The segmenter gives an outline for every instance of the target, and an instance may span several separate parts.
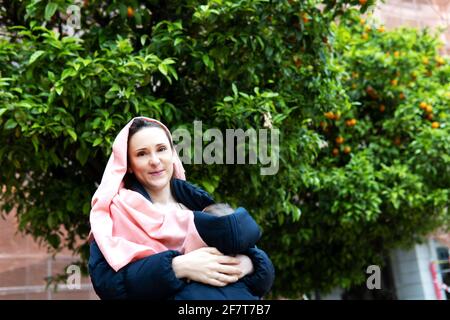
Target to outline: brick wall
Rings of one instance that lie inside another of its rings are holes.
[[[441,38],[444,43],[441,54],[450,54],[450,0],[386,0],[385,3],[379,3],[374,12],[374,16],[378,17],[383,24],[389,29],[401,26],[408,26],[418,28],[430,27],[433,31],[442,26],[445,30],[441,37]]]
[[[59,274],[64,274],[67,266],[78,260],[77,257],[72,255],[68,250],[64,251],[53,257],[47,252],[45,247],[39,245],[33,240],[31,236],[26,236],[17,232],[17,224],[14,217],[14,212],[5,219],[0,219],[0,300],[9,299],[98,299],[93,289],[89,277],[82,277],[80,288],[71,290],[65,285],[58,288],[56,292],[53,287],[46,291],[46,277]]]

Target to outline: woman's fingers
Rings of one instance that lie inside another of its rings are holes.
[[[241,275],[241,271],[239,268],[227,265],[220,265],[219,269],[218,267],[218,272],[222,273],[223,274],[239,276]]]
[[[228,284],[228,283],[232,283],[238,281],[238,277],[235,275],[229,275],[221,273],[216,273],[214,277],[214,279],[220,282]]]
[[[240,261],[239,259],[234,257],[228,256],[222,255],[224,256],[222,256],[218,258],[218,262],[222,264],[229,264],[236,265],[240,263]]]
[[[214,279],[209,279],[207,282],[207,284],[214,286],[220,287],[224,287],[224,286],[228,285],[228,283],[222,282],[218,280]]]

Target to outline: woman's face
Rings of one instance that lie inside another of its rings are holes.
[[[162,190],[166,187],[170,187],[170,180],[173,174],[173,152],[171,148],[169,140],[163,129],[152,127],[142,129],[137,132],[130,138],[128,148],[129,168],[143,186],[151,192],[157,192]]]

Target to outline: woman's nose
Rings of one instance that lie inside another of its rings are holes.
[[[149,164],[152,165],[157,165],[161,162],[159,158],[155,153],[151,153],[149,159]]]

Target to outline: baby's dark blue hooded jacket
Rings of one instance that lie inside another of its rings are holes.
[[[215,247],[224,254],[231,255],[240,253],[248,255],[253,262],[254,272],[235,283],[230,284],[224,287],[217,287],[195,282],[188,283],[181,279],[176,278],[172,268],[172,259],[181,253],[174,250],[169,250],[132,262],[116,272],[107,263],[95,241],[90,243],[90,255],[88,268],[95,291],[101,299],[148,299],[163,300],[167,299],[184,300],[256,300],[267,294],[273,284],[274,276],[274,268],[266,253],[255,246],[261,235],[259,227],[244,208],[237,208],[233,214],[221,217],[215,217],[200,210],[215,202],[210,195],[203,190],[183,180],[173,179],[170,184],[174,197],[194,212],[194,222],[200,235],[208,246]],[[136,179],[129,179],[127,187],[140,193],[150,201],[150,197],[146,191]]]

